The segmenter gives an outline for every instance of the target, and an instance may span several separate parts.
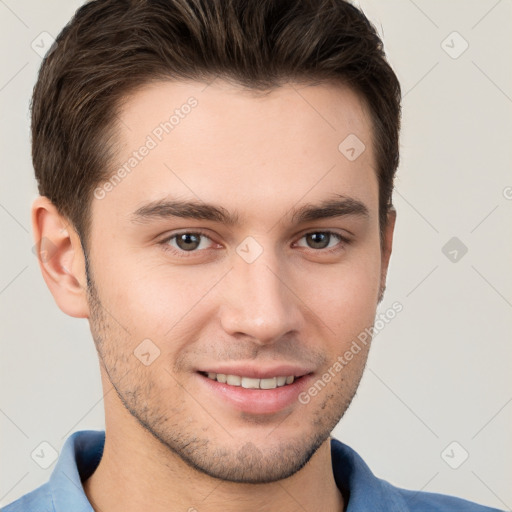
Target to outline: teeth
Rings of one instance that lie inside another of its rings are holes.
[[[243,377],[241,380],[241,385],[243,388],[250,389],[259,389],[260,387],[260,379],[254,378]]]
[[[208,372],[207,376],[211,379],[223,383],[234,386],[242,387],[246,389],[273,389],[291,384],[295,381],[295,376],[280,376],[269,378],[260,379],[256,378],[242,377],[234,375],[219,374],[212,372]]]
[[[275,389],[277,386],[277,381],[276,377],[272,378],[260,379],[260,388],[263,389]]]
[[[241,377],[233,375],[227,375],[227,378],[226,383],[233,386],[240,386],[241,384]]]

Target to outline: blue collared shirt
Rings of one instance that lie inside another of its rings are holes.
[[[337,486],[344,497],[347,512],[465,512],[501,512],[497,509],[490,508],[457,498],[439,494],[401,489],[393,486],[384,480],[377,478],[362,459],[353,449],[337,440],[331,438],[331,446],[333,473]],[[102,456],[105,439],[105,431],[84,430],[75,432],[69,436],[65,443],[49,481],[3,508],[0,512],[94,512],[83,489],[82,482],[92,475],[99,463]]]

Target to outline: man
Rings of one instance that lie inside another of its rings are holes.
[[[398,163],[400,88],[375,31],[361,12],[344,1],[301,1],[175,0],[143,1],[100,0],[85,4],[61,33],[42,66],[34,93],[32,110],[33,160],[41,196],[33,203],[32,217],[43,276],[59,307],[71,317],[88,318],[98,354],[105,397],[105,431],[77,431],[68,438],[49,482],[6,507],[5,511],[241,511],[483,511],[492,509],[452,497],[399,489],[375,477],[354,450],[329,435],[350,405],[360,381],[368,354],[375,312],[384,292],[396,214],[392,204],[393,179]],[[351,358],[341,357],[359,340]]]

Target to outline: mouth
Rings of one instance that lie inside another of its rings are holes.
[[[199,382],[209,400],[231,410],[255,415],[268,415],[280,413],[301,407],[298,397],[311,383],[314,377],[312,372],[300,375],[278,375],[272,376],[266,375],[262,379],[253,376],[220,373],[204,371],[197,371]]]
[[[254,378],[245,376],[208,372],[198,372],[201,374],[214,381],[236,387],[241,387],[245,389],[254,389],[269,390],[290,385],[302,377],[295,377],[294,375],[286,376],[276,376],[268,378]]]

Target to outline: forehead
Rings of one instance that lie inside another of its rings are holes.
[[[286,84],[265,94],[254,93],[218,79],[210,84],[195,82],[156,82],[142,87],[125,100],[118,117],[118,149],[115,162],[110,170],[114,174],[101,205],[92,205],[105,213],[107,209],[125,219],[148,202],[171,197],[221,204],[229,211],[236,211],[239,218],[245,220],[245,211],[258,207],[258,220],[272,222],[274,216],[283,214],[276,205],[290,207],[325,199],[337,194],[355,198],[367,204],[370,211],[377,206],[378,192],[373,149],[370,116],[357,95],[346,86],[325,84],[312,86]]]

